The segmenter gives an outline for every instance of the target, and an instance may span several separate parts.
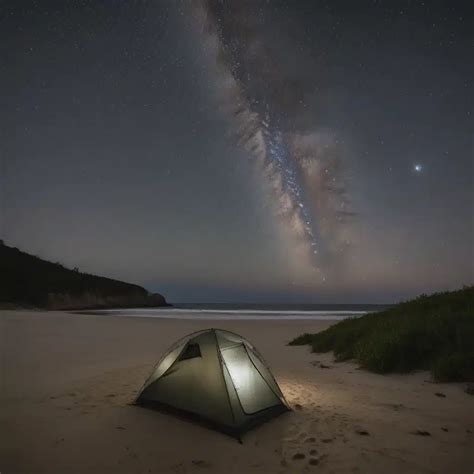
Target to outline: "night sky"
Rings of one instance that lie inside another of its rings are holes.
[[[247,0],[23,1],[1,0],[0,5],[0,206],[0,239],[30,253],[86,271],[137,283],[164,294],[171,302],[391,302],[425,293],[474,283],[473,54],[474,12],[470,2]]]

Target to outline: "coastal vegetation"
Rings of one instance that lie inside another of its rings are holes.
[[[112,279],[80,272],[77,268],[71,270],[58,263],[53,263],[6,245],[0,241],[0,307],[27,307],[53,309],[75,309],[140,306],[160,306],[167,305],[164,297],[158,294],[151,294],[144,287]]]
[[[401,303],[383,311],[368,314],[358,318],[346,319],[317,334],[304,334],[291,341],[289,345],[310,345],[313,352],[319,353],[333,351],[337,361],[354,359],[364,368],[377,373],[400,372],[407,372],[420,369],[429,369],[435,381],[443,382],[452,381],[474,381],[474,287],[470,286],[456,291],[439,293],[428,296],[422,295],[413,300]]]

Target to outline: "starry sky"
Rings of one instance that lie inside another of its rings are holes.
[[[132,1],[58,0],[25,1],[1,0],[0,5],[0,239],[31,253],[85,271],[134,282],[164,294],[172,302],[296,302],[335,303],[395,302],[425,292],[456,288],[474,282],[473,49],[474,8],[467,2],[456,1],[184,0],[136,0]]]

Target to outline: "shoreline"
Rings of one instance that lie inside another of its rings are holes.
[[[242,310],[234,309],[230,310],[204,309],[164,308],[131,308],[127,309],[113,309],[75,311],[71,313],[80,315],[83,314],[97,316],[109,316],[133,318],[169,319],[180,320],[192,320],[201,321],[206,320],[227,321],[249,321],[253,320],[266,321],[335,321],[340,321],[352,317],[360,317],[367,313],[367,311],[309,311],[288,310],[284,311],[270,310]]]

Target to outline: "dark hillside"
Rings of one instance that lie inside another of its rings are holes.
[[[54,309],[68,309],[143,306],[160,306],[167,305],[164,297],[158,294],[151,294],[145,289],[137,285],[67,269],[60,264],[50,262],[0,243],[0,306],[13,306],[34,307]]]

